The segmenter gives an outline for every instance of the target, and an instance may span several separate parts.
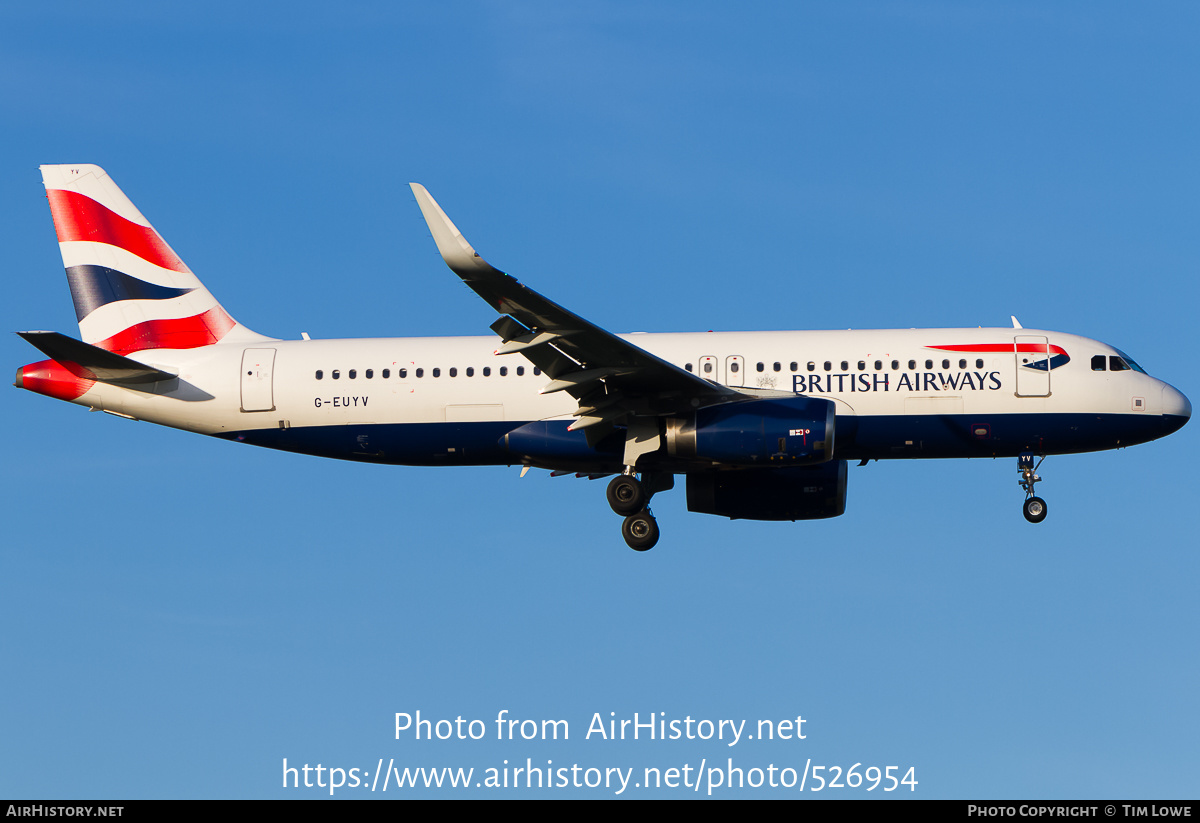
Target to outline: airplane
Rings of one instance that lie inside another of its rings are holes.
[[[17,369],[16,387],[115,415],[275,449],[356,461],[421,466],[507,465],[609,480],[607,496],[629,547],[642,552],[657,544],[660,530],[648,503],[684,475],[688,510],[736,519],[805,520],[840,516],[846,509],[848,462],[888,459],[1016,457],[1027,521],[1044,521],[1048,506],[1034,491],[1045,456],[1121,448],[1167,436],[1189,421],[1192,405],[1180,391],[1150,375],[1124,352],[1088,337],[1022,327],[1014,316],[1010,328],[612,334],[558,305],[483,260],[421,184],[409,184],[438,249],[447,266],[498,313],[489,337],[287,340],[260,335],[233,319],[102,169],[93,165],[69,164],[40,167],[80,328],[80,339],[47,330],[18,333],[49,358]]]

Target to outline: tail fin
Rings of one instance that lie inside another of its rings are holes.
[[[92,164],[41,165],[42,173],[83,341],[121,355],[152,349],[189,349],[222,342],[252,342],[267,339],[238,324],[223,308],[102,169]]]

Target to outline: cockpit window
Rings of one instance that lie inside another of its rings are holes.
[[[1109,357],[1110,371],[1118,371],[1129,370],[1130,368],[1127,364],[1121,357],[1113,355]]]
[[[1123,352],[1119,350],[1117,350],[1120,357],[1127,366],[1126,367],[1143,374],[1148,374],[1138,363],[1136,363],[1133,359]],[[1110,358],[1111,360],[1116,358]]]
[[[1091,369],[1094,371],[1105,371],[1107,359],[1104,355],[1096,355],[1091,358]]]

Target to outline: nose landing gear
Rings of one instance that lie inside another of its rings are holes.
[[[1018,456],[1018,471],[1021,475],[1020,486],[1026,491],[1026,499],[1023,506],[1023,513],[1026,520],[1031,523],[1040,523],[1047,517],[1047,505],[1044,500],[1034,495],[1034,484],[1042,479],[1036,473],[1037,469],[1045,459],[1045,455],[1041,456],[1036,465],[1033,463],[1035,455],[1031,453],[1024,453]]]

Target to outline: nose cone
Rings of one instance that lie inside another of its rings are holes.
[[[1162,415],[1164,427],[1164,434],[1169,434],[1181,428],[1191,417],[1191,404],[1187,397],[1172,386],[1164,384],[1162,391]]]

